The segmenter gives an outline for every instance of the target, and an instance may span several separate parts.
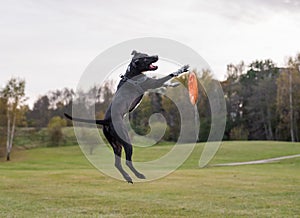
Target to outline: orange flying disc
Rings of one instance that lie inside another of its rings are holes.
[[[190,72],[188,78],[188,85],[189,97],[192,104],[193,105],[195,105],[198,99],[198,84],[197,77],[195,73],[196,72]]]

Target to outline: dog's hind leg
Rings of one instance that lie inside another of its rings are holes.
[[[132,145],[130,141],[130,137],[129,137],[127,129],[125,125],[121,119],[119,122],[115,121],[114,125],[118,127],[118,131],[116,139],[118,142],[119,143],[123,145],[125,151],[126,157],[126,164],[135,175],[136,177],[141,179],[145,179],[145,176],[136,170],[132,163]],[[115,129],[114,130],[115,132]]]
[[[126,164],[130,169],[137,177],[137,178],[141,179],[145,179],[146,177],[142,174],[136,170],[132,163],[132,145],[128,143],[124,143],[123,146],[125,151],[126,157]]]
[[[129,183],[133,183],[132,179],[126,172],[123,168],[121,164],[121,157],[117,155],[115,155],[115,166],[119,171],[122,175],[125,180]]]
[[[123,168],[121,162],[121,157],[122,147],[119,145],[115,146],[117,147],[113,147],[114,152],[115,156],[115,166],[119,171],[122,175],[125,180],[129,183],[133,183],[131,178],[126,172]]]
[[[121,164],[121,158],[122,148],[121,144],[116,141],[116,138],[111,136],[112,131],[110,126],[104,126],[103,128],[103,132],[106,138],[112,147],[114,152],[115,158],[115,166],[119,171],[122,175],[125,180],[129,183],[133,183],[131,178],[126,172],[123,168]]]
[[[132,145],[130,141],[130,138],[128,133],[127,128],[124,123],[123,120],[122,116],[120,114],[116,114],[113,120],[114,122],[112,126],[111,127],[111,131],[114,136],[117,145],[123,145],[125,151],[126,157],[126,164],[130,169],[136,176],[137,177],[141,179],[145,179],[145,176],[139,172],[135,169],[132,163]]]

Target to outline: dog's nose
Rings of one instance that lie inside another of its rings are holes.
[[[158,60],[158,55],[155,55],[154,58]]]

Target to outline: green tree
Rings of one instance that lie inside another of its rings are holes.
[[[47,129],[49,136],[51,144],[52,145],[57,146],[63,141],[63,137],[62,128],[66,126],[67,123],[65,119],[60,118],[59,116],[54,116],[49,122]]]
[[[245,67],[244,62],[240,62],[238,65],[230,64],[227,67],[227,71],[226,80],[221,83],[224,93],[227,109],[227,120],[226,127],[224,135],[224,139],[228,140],[230,139],[248,139],[248,132],[242,132],[246,129],[243,126],[242,101],[243,103],[242,92],[242,87],[240,82],[240,78],[243,73],[244,75]],[[238,137],[243,136],[242,138]],[[247,135],[247,137],[244,136]]]
[[[207,141],[208,139],[212,124],[211,115],[212,108],[210,106],[210,100],[217,100],[215,99],[209,99],[208,97],[208,93],[212,93],[214,88],[214,85],[216,81],[213,79],[213,75],[210,70],[202,70],[199,80],[200,82],[200,86],[198,82],[199,92],[199,98],[197,104],[198,111],[200,120],[200,124],[199,141]]]
[[[23,111],[24,107],[22,109],[22,106],[26,100],[25,93],[25,80],[14,78],[13,78],[9,80],[7,84],[1,92],[1,95],[4,100],[4,104],[6,109],[7,123],[6,149],[6,160],[9,161],[12,148],[16,125],[18,121],[18,120],[22,120],[22,116],[24,115]]]
[[[249,139],[267,139],[271,140],[274,139],[274,134],[276,123],[276,90],[277,88],[276,81],[278,74],[278,69],[275,65],[271,60],[267,60],[263,61],[256,61],[250,64],[249,69],[246,74],[242,74],[240,80],[242,87],[242,114],[244,118],[244,126],[248,129],[249,133]]]
[[[49,99],[47,95],[43,95],[36,100],[33,106],[33,109],[29,111],[26,115],[30,126],[33,126],[39,129],[43,128],[41,127],[46,127],[48,123],[50,118],[50,114],[49,107],[50,106]]]

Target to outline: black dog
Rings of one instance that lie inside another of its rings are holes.
[[[126,164],[138,178],[145,179],[145,176],[135,169],[132,163],[132,145],[125,125],[123,119],[124,115],[134,110],[140,102],[145,92],[149,89],[154,89],[163,86],[165,82],[178,75],[187,71],[189,67],[187,64],[177,71],[162,78],[158,79],[149,78],[143,74],[144,71],[155,71],[158,67],[153,65],[152,64],[158,61],[158,56],[152,56],[134,51],[132,53],[133,57],[127,69],[126,73],[122,76],[117,88],[117,90],[109,107],[106,112],[104,120],[91,120],[76,118],[74,118],[66,114],[64,115],[68,118],[75,121],[100,124],[103,125],[103,133],[112,147],[115,155],[115,166],[120,172],[127,182],[132,183],[132,178],[123,170],[121,163],[121,157],[122,147],[124,147],[126,158]]]

